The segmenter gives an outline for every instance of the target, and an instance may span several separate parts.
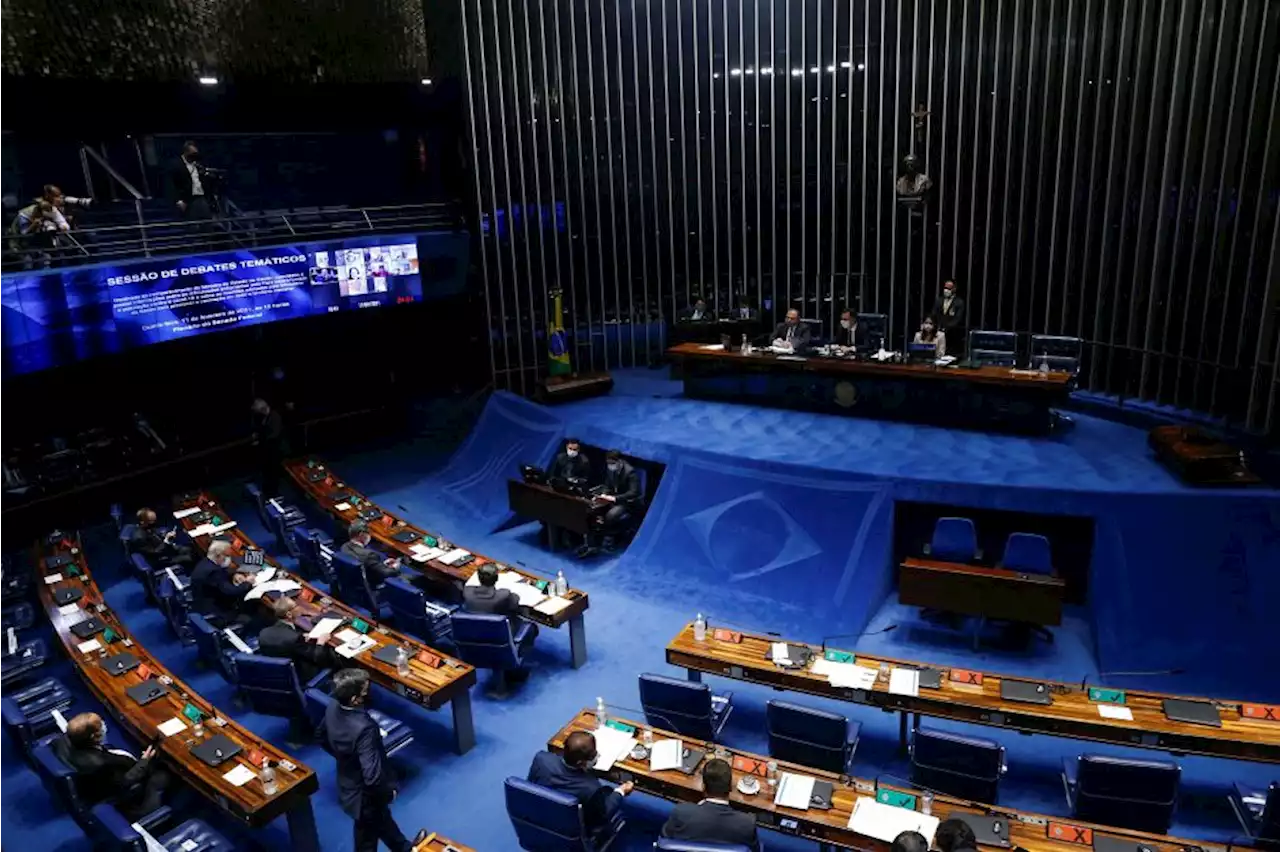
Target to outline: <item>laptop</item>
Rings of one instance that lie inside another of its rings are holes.
[[[224,735],[216,734],[211,738],[191,749],[191,753],[211,767],[216,767],[233,758],[242,751],[241,747]]]
[[[1163,704],[1163,709],[1167,718],[1174,721],[1217,727],[1222,727],[1220,715],[1215,705],[1207,702],[1192,701],[1179,699],[1164,699]]]
[[[1001,698],[1010,701],[1043,705],[1052,705],[1052,696],[1045,684],[1011,680],[1001,680]]]
[[[1133,840],[1105,835],[1095,832],[1093,836],[1093,849],[1097,852],[1157,852],[1157,847],[1149,844],[1140,843]]]
[[[952,817],[960,820],[967,824],[974,832],[977,843],[981,846],[1011,847],[1009,820],[1005,817],[968,813],[953,813]]]
[[[75,562],[75,558],[66,554],[60,554],[53,556],[44,558],[43,562],[46,570],[52,571]]]
[[[103,659],[100,664],[102,668],[112,675],[117,676],[121,675],[139,666],[140,662],[136,656],[128,652],[123,652],[113,656]]]
[[[127,695],[140,705],[145,705],[163,696],[169,692],[169,687],[157,680],[151,679],[127,688],[125,691]]]
[[[832,782],[819,780],[815,782],[811,795],[810,804],[812,808],[820,810],[830,810],[833,806],[833,794],[834,788]]]

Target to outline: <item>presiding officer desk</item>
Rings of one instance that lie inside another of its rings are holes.
[[[839,413],[1036,434],[1048,433],[1053,423],[1051,408],[1065,403],[1074,383],[1074,375],[1063,372],[1042,373],[1005,367],[940,367],[930,364],[882,363],[875,360],[825,356],[814,352],[782,356],[763,349],[744,356],[738,349],[685,343],[670,348],[666,354],[682,366],[685,396]]]
[[[850,827],[850,818],[859,797],[877,798],[890,791],[915,797],[909,810],[919,810],[920,791],[904,786],[836,774],[776,760],[778,772],[811,777],[832,784],[831,809],[792,809],[774,803],[774,790],[760,777],[760,791],[750,796],[736,787],[744,772],[734,767],[730,806],[754,816],[759,827],[816,841],[823,847],[833,846],[869,852],[888,852],[890,841],[865,835]],[[1069,821],[1017,811],[1003,806],[980,804],[936,793],[930,814],[940,820],[966,813],[998,817],[1008,824],[1010,847],[1035,852],[1081,852],[1091,846],[1088,840],[1078,844],[1060,838],[1091,837],[1095,841],[1100,837],[1149,847],[1154,852],[1182,852],[1188,849],[1222,849],[1214,846],[1119,828]],[[706,753],[690,775],[678,770],[652,771],[648,759],[636,760],[627,755],[606,771],[597,770],[595,774],[614,782],[633,780],[637,790],[674,802],[700,802],[704,796],[700,774],[701,765],[718,747],[632,720],[615,719],[613,723],[634,728],[636,739],[647,726],[653,732],[654,740],[679,739],[687,749]],[[567,736],[576,730],[596,731],[596,716],[592,710],[583,710],[549,740],[548,750],[561,754]],[[771,757],[725,748],[725,758],[732,764],[735,758],[744,758],[749,764],[767,764]]]
[[[666,648],[667,663],[687,669],[690,680],[700,681],[702,672],[879,708],[888,712],[901,711],[901,737],[905,746],[908,715],[928,716],[1007,729],[1175,752],[1280,764],[1280,708],[1099,687],[1082,689],[1080,684],[1043,682],[1044,694],[1052,703],[1038,704],[1001,697],[1003,684],[1039,682],[974,671],[931,667],[927,664],[859,654],[855,664],[879,671],[883,666],[913,668],[938,674],[939,688],[920,686],[917,696],[890,693],[883,677],[867,689],[832,686],[827,676],[813,673],[811,663],[801,668],[785,668],[770,661],[771,645],[781,643],[807,648],[815,661],[823,657],[823,648],[772,636],[730,631],[742,641],[717,640],[714,625],[708,627],[705,641],[694,640],[693,625],[687,625]],[[1221,727],[1171,720],[1162,711],[1165,700],[1207,701],[1215,708]],[[1120,702],[1132,713],[1132,720],[1103,718],[1098,707]]]
[[[177,777],[246,827],[261,828],[283,813],[287,817],[293,850],[312,852],[321,848],[309,797],[319,788],[315,772],[227,717],[176,677],[138,642],[108,605],[90,573],[79,537],[60,536],[36,545],[37,585],[40,601],[64,650],[88,688],[114,718],[138,743],[156,743],[157,751]],[[192,750],[220,735],[231,741],[240,751],[213,767]],[[277,792],[267,795],[251,761],[265,756],[276,770]],[[141,705],[126,691],[151,680],[168,692]],[[93,618],[101,629],[87,639],[77,634],[72,628]],[[226,777],[229,772],[248,772],[253,776],[238,785]],[[199,714],[204,722],[201,737],[195,734],[193,717]],[[159,727],[180,725],[183,729],[165,737]],[[109,669],[126,661],[125,670],[117,674]]]
[[[295,460],[285,464],[286,470],[298,488],[344,527],[360,518],[362,512],[375,510],[380,514],[368,522],[368,530],[386,551],[402,558],[405,564],[438,583],[459,589],[483,564],[498,561],[472,551],[473,559],[465,564],[449,565],[437,558],[422,560],[415,549],[423,545],[447,547],[442,536],[435,535],[401,519],[367,499],[344,482],[329,468],[314,460]],[[556,630],[568,623],[573,668],[581,667],[587,660],[584,614],[589,605],[588,594],[571,588],[564,598],[553,597],[535,607],[521,607],[521,617]],[[548,580],[518,567],[502,564],[505,569],[518,573],[531,583]],[[397,535],[411,535],[414,540],[406,542],[396,539]]]
[[[372,681],[418,705],[433,711],[449,704],[452,710],[456,751],[462,755],[474,745],[475,739],[470,690],[478,679],[473,666],[442,653],[407,635],[378,624],[373,618],[329,596],[300,577],[290,573],[264,553],[264,564],[276,568],[272,580],[288,579],[299,584],[293,618],[304,617],[314,624],[322,617],[341,618],[343,623],[328,636],[327,645],[336,649],[344,644],[334,634],[359,622],[367,626],[365,633],[376,644],[345,660],[349,665],[367,670]],[[225,524],[232,520],[211,496],[202,492],[197,499],[177,506],[177,510],[197,508]],[[231,542],[238,562],[246,550],[262,550],[237,526],[218,532],[215,536]],[[377,658],[383,648],[405,647],[409,657],[409,673],[400,675],[396,662]],[[179,520],[189,535],[205,521],[196,522],[200,515],[189,515]],[[191,535],[193,543],[203,552],[215,538],[214,534]],[[271,592],[257,599],[269,616]]]

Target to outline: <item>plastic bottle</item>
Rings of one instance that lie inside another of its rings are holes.
[[[597,729],[602,728],[607,724],[608,718],[605,703],[602,697],[598,697],[596,707],[596,723]]]
[[[402,676],[407,676],[410,672],[408,652],[404,646],[397,647],[396,656],[397,671]]]
[[[275,769],[271,765],[269,759],[264,759],[263,764],[259,773],[259,778],[265,795],[273,795],[277,792],[276,775]]]
[[[698,613],[694,622],[694,640],[700,642],[705,641],[707,624],[702,613]]]
[[[555,592],[557,597],[563,597],[567,594],[569,587],[562,569],[557,572],[555,580]]]
[[[751,353],[751,348],[746,334],[743,334],[741,338],[741,344],[740,348],[741,354],[748,355]]]

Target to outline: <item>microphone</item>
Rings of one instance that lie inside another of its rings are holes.
[[[644,724],[648,725],[650,716],[660,721],[660,723],[666,725],[670,733],[679,735],[678,726],[673,723],[671,719],[661,714],[634,708],[613,704],[606,702],[605,707],[609,709],[621,711],[631,714],[636,714],[644,719]]]
[[[821,650],[825,653],[828,641],[837,639],[858,638],[877,635],[897,630],[898,624],[893,624],[884,628],[873,631],[866,631],[859,633],[837,634],[830,635],[823,637],[821,644]]]
[[[722,621],[713,616],[704,616],[709,630],[715,627],[725,627],[734,628],[742,632],[756,634],[760,632],[759,628],[748,627],[743,625],[727,621]],[[782,634],[776,631],[764,631],[764,635],[776,638],[782,638]]]

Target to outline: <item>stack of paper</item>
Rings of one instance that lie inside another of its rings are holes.
[[[779,781],[774,803],[778,806],[802,810],[809,809],[816,779],[810,776],[804,776],[783,772]]]
[[[245,765],[241,764],[237,764],[234,768],[223,775],[224,779],[235,786],[239,787],[256,777],[255,773]]]
[[[877,675],[877,670],[854,663],[841,663],[828,660],[822,657],[818,657],[813,664],[811,671],[815,674],[826,677],[831,685],[838,688],[869,689],[874,685]]]
[[[163,723],[158,726],[159,732],[166,737],[174,736],[186,730],[188,725],[180,718],[174,717]]]
[[[629,733],[605,726],[594,731],[598,757],[594,769],[601,771],[607,771],[619,760],[623,759],[637,745],[637,740]]]
[[[245,596],[245,600],[254,600],[260,598],[265,594],[269,592],[276,592],[285,593],[296,590],[301,589],[301,584],[296,581],[286,578],[256,584]]]
[[[849,828],[859,834],[890,843],[903,831],[916,831],[923,835],[931,846],[939,821],[937,817],[890,805],[880,803],[871,797],[858,797],[848,824]]]
[[[655,741],[650,751],[650,771],[661,771],[681,768],[683,764],[683,758],[684,748],[681,740],[667,740]]]
[[[439,558],[445,554],[445,551],[439,548],[430,548],[420,545],[415,545],[411,550],[411,559],[416,562],[424,563]],[[420,547],[421,549],[414,549]]]
[[[335,648],[336,653],[346,658],[352,658],[377,644],[372,638],[350,629],[345,629],[334,635],[342,644]]]
[[[535,610],[546,615],[553,616],[571,605],[571,601],[567,599],[558,597],[550,597],[545,600],[534,607]]]
[[[771,659],[774,663],[781,664],[790,664],[788,644],[784,642],[775,642],[771,644]]]
[[[455,548],[439,558],[439,561],[447,565],[453,565],[466,556],[470,555],[470,552],[461,548]]]
[[[1102,718],[1127,721],[1133,721],[1133,716],[1130,708],[1122,705],[1098,704],[1097,707],[1099,713]]]
[[[918,696],[920,670],[894,667],[891,672],[888,688],[889,693],[914,697]]]
[[[342,618],[323,618],[316,624],[308,634],[308,639],[320,639],[327,638],[342,622]]]
[[[228,521],[228,522],[215,526],[210,526],[210,533],[215,535],[219,533],[224,532],[237,526],[237,521]]]
[[[173,512],[173,516],[176,520],[180,520],[200,512],[201,510],[199,506],[195,506]]]

